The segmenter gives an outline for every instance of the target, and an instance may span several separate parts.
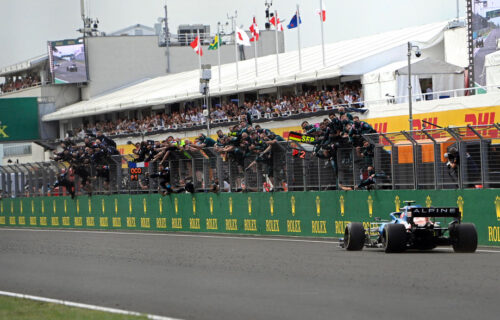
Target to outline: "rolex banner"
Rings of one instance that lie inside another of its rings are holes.
[[[0,143],[8,141],[31,141],[39,139],[39,118],[37,98],[0,98]]]
[[[413,200],[424,208],[440,207],[457,208],[463,221],[476,224],[480,245],[500,246],[500,194],[496,188],[482,190],[403,190],[294,192],[260,193],[219,193],[175,194],[167,196],[155,194],[131,195],[126,194],[110,195],[79,196],[74,199],[68,197],[0,198],[0,227],[9,227],[49,228],[146,230],[160,232],[230,233],[239,234],[321,237],[343,237],[346,224],[352,221],[363,223],[366,229],[379,219],[390,219],[389,213],[402,210],[405,200]]]

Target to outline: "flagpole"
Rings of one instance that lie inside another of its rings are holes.
[[[321,33],[322,52],[322,56],[323,66],[326,67],[325,51],[324,38],[324,28],[323,23],[324,25],[323,16],[323,0],[319,0],[320,2],[320,15]]]
[[[277,12],[275,9],[275,12],[274,12],[276,24],[275,25],[275,36],[276,52],[276,56],[277,72],[278,76],[280,74],[279,59],[279,55],[278,36],[278,28],[279,26]]]
[[[218,77],[219,89],[220,91],[221,77],[221,62],[220,56],[221,46],[220,29],[220,24],[218,24],[217,38],[218,42],[217,54],[218,58]]]
[[[257,78],[258,76],[258,68],[257,53],[258,55],[257,48],[257,39],[255,39],[255,34],[254,37],[254,51],[255,67],[255,74]],[[255,20],[255,15],[254,18],[254,23],[256,23]]]
[[[302,71],[302,64],[301,47],[300,28],[301,23],[300,22],[300,15],[299,6],[297,3],[297,21],[298,27],[297,31],[298,37],[298,44],[299,62],[299,70]]]
[[[235,57],[236,75],[237,80],[239,80],[239,75],[238,60],[238,52],[237,35],[237,31],[235,27],[236,26],[236,22],[237,21],[233,20],[234,38]]]
[[[197,30],[198,44],[200,52],[200,53],[197,53],[199,62],[199,68],[201,71],[201,53],[200,55],[202,49],[201,44],[201,40],[199,32],[199,30]]]

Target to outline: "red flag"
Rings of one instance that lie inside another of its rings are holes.
[[[324,23],[326,20],[326,8],[323,0],[321,0],[321,7],[319,11],[318,9],[318,13],[321,17],[321,19]]]
[[[282,23],[278,17],[274,16],[270,19],[271,24],[272,24],[276,27],[278,31],[283,31],[284,29]]]
[[[260,40],[259,39],[259,34],[260,32],[258,26],[257,27],[255,16],[253,19],[253,22],[249,29],[252,35],[252,39],[251,37],[250,40],[251,42]]]
[[[192,47],[196,54],[200,55],[201,57],[203,54],[203,53],[199,37],[197,36],[190,44],[191,48]]]

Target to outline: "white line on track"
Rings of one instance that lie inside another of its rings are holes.
[[[292,238],[275,238],[268,236],[259,236],[255,235],[249,236],[242,235],[242,236],[209,235],[193,234],[167,233],[129,232],[105,231],[79,230],[72,229],[70,230],[46,229],[15,228],[0,228],[0,230],[38,232],[51,232],[68,233],[75,232],[79,233],[102,234],[127,235],[163,236],[176,237],[204,238],[225,239],[249,240],[266,241],[298,242],[310,243],[331,244],[338,244],[338,241],[328,240],[316,240]],[[500,253],[500,247],[499,250],[478,249],[476,252],[494,253]],[[438,249],[448,250],[452,250],[454,249],[441,247]]]
[[[63,305],[67,306],[105,312],[117,314],[137,316],[145,316],[149,319],[156,320],[179,320],[179,319],[161,316],[148,314],[144,314],[136,312],[128,311],[120,309],[104,307],[93,305],[74,302],[62,300],[29,295],[10,292],[0,291],[0,295],[32,300]]]

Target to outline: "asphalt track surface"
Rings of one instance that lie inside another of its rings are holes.
[[[499,301],[500,291],[500,251],[488,248],[472,254],[456,254],[445,248],[423,253],[385,254],[379,249],[367,249],[361,252],[345,252],[332,240],[305,240],[286,238],[262,238],[141,233],[58,231],[40,231],[0,229],[0,290],[28,294],[185,319],[454,319],[498,319],[500,315]]]

